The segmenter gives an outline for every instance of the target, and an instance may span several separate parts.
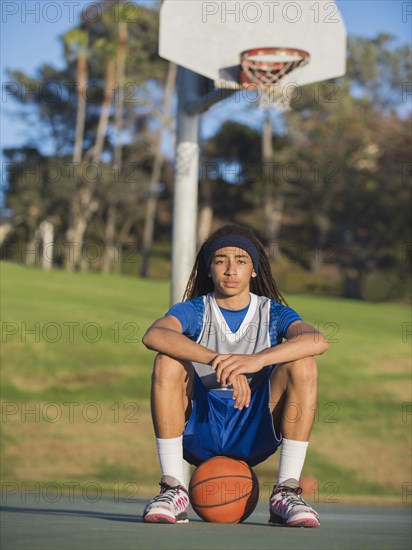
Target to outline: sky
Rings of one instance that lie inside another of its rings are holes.
[[[2,95],[1,110],[2,114],[1,137],[1,148],[22,145],[35,129],[20,121],[17,115],[18,106],[5,92],[5,83],[9,80],[6,69],[21,70],[33,76],[37,68],[46,62],[57,67],[62,67],[62,49],[57,37],[77,24],[79,12],[93,2],[78,0],[61,0],[57,1],[41,0],[3,0],[0,4],[1,13],[0,66],[2,85]],[[399,44],[411,43],[412,15],[412,1],[394,0],[336,0],[344,19],[348,34],[372,37],[381,32],[393,34]],[[150,1],[140,3],[150,5]]]

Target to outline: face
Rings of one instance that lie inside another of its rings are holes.
[[[246,251],[237,247],[225,247],[216,251],[213,256],[211,263],[209,275],[213,280],[215,292],[219,295],[228,296],[237,296],[243,293],[249,293],[250,285],[250,280],[256,276],[251,257]]]

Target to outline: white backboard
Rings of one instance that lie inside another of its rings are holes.
[[[240,53],[245,50],[263,47],[282,47],[302,49],[310,53],[310,60],[308,65],[285,76],[282,82],[283,86],[291,82],[301,85],[342,76],[346,68],[346,32],[342,17],[335,2],[331,0],[276,1],[264,0],[255,1],[241,0],[164,0],[160,13],[160,31],[159,54],[162,57],[216,81],[230,81],[237,80],[239,76]]]

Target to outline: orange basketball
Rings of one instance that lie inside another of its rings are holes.
[[[244,521],[255,510],[259,497],[259,487],[258,480],[254,472],[245,462],[222,456],[216,456],[201,464],[192,474],[189,486],[189,493],[191,505],[197,514],[205,521],[219,523],[236,523]]]

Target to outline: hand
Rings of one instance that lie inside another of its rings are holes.
[[[234,378],[240,374],[251,373],[257,372],[263,368],[261,357],[257,354],[247,355],[235,354],[231,355],[219,354],[214,357],[211,363],[211,368],[216,371],[216,375],[217,381],[222,383],[224,385],[233,383]]]
[[[232,384],[233,388],[233,399],[235,399],[234,408],[241,410],[245,407],[249,407],[250,402],[251,398],[251,392],[249,384],[246,376],[241,374],[235,377]]]

